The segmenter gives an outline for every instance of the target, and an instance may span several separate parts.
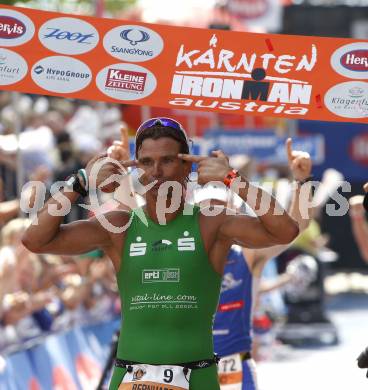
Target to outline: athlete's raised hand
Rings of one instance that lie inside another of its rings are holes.
[[[115,190],[120,184],[122,177],[126,175],[127,171],[125,170],[129,167],[136,166],[138,162],[135,160],[121,160],[119,161],[108,156],[106,152],[97,156],[91,159],[88,163],[86,167],[86,173],[88,178],[89,188],[91,188],[91,182],[98,188],[107,193],[114,192]]]
[[[288,164],[294,179],[300,181],[304,180],[311,176],[312,165],[312,161],[309,153],[301,151],[297,151],[292,149],[292,139],[288,138],[285,143],[287,156],[288,160]]]
[[[126,161],[130,159],[129,143],[128,134],[128,130],[126,126],[122,125],[120,129],[120,133],[121,137],[119,141],[114,141],[112,145],[108,148],[107,153],[108,157],[120,161]]]
[[[231,169],[228,158],[222,151],[218,150],[212,152],[212,157],[191,155],[192,154],[178,154],[178,157],[185,161],[199,164],[198,165],[198,183],[203,185],[211,181],[218,181],[222,182],[228,173]]]

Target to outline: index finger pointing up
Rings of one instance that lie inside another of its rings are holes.
[[[293,159],[292,146],[292,140],[291,138],[287,138],[285,145],[286,145],[287,158],[289,163],[291,163]]]
[[[183,160],[195,163],[200,163],[198,162],[202,161],[208,157],[204,156],[200,156],[188,154],[183,154],[179,153],[177,157]]]

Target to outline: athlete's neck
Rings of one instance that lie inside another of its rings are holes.
[[[173,199],[167,200],[165,203],[167,204],[161,204],[155,199],[151,199],[148,197],[146,197],[146,204],[144,210],[148,215],[152,221],[161,224],[166,224],[175,219],[178,215],[182,213],[184,206],[184,197],[178,202],[173,202]]]

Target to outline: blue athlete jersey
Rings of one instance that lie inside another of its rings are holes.
[[[228,255],[221,286],[221,291],[219,303],[215,317],[213,329],[214,343],[214,350],[220,357],[229,355],[235,353],[251,351],[251,324],[252,298],[252,275],[245,260],[241,247],[233,245]]]

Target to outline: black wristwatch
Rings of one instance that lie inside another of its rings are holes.
[[[65,187],[68,188],[72,189],[73,191],[78,193],[82,196],[84,197],[87,196],[87,192],[83,186],[82,186],[78,176],[77,174],[73,174],[66,179],[65,183]]]

